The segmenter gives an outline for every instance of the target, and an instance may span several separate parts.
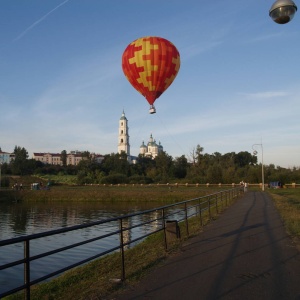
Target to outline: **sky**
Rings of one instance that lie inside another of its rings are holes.
[[[3,152],[13,152],[15,146],[24,147],[31,158],[34,152],[89,151],[104,155],[118,152],[118,126],[123,110],[128,120],[131,155],[138,155],[142,142],[147,143],[151,134],[156,141],[161,143],[165,151],[174,158],[184,155],[189,158],[198,144],[209,154],[257,150],[258,162],[287,168],[300,167],[300,55],[300,11],[289,24],[281,25],[272,22],[268,12],[274,1],[238,1],[154,0],[150,1],[132,0],[0,0],[0,146]],[[179,72],[173,83],[155,102],[157,114],[149,114],[149,105],[145,98],[132,87],[124,75],[121,64],[122,54],[129,43],[143,36],[159,36],[171,41],[180,53],[181,64]]]

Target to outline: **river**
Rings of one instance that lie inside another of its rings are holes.
[[[109,202],[56,202],[0,202],[0,240],[10,239],[11,238],[43,232],[65,227],[116,217],[160,206],[160,203]],[[92,256],[96,248],[109,248],[118,244],[117,240],[108,239],[100,245],[96,243],[94,247],[87,246],[82,248],[81,252],[69,252],[66,256],[66,252],[40,260],[36,264],[32,264],[31,278],[33,279],[44,275],[44,274],[60,268],[65,264],[70,264],[89,255]],[[100,230],[104,230],[108,231],[113,229],[99,228],[89,228],[83,231],[80,236],[73,234],[63,235],[59,237],[42,239],[32,245],[31,255],[51,250],[48,248],[55,244],[55,247],[62,247],[67,243],[73,243],[77,242],[79,238],[91,238]],[[23,266],[18,266],[10,269],[0,270],[0,293],[13,288],[23,282]],[[16,259],[22,259],[23,255],[23,246],[13,246],[0,247],[0,265],[4,264]]]

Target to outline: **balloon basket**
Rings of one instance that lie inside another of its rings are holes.
[[[155,107],[150,107],[149,112],[151,114],[157,113],[156,112],[156,111]]]

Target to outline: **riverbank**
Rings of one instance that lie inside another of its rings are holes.
[[[162,232],[154,234],[141,243],[125,251],[125,260],[126,282],[121,282],[122,266],[120,253],[118,252],[92,262],[84,266],[76,268],[47,283],[42,284],[32,287],[31,299],[83,299],[104,299],[109,295],[124,288],[128,283],[132,284],[139,281],[143,277],[154,267],[160,264],[167,256],[175,254],[180,248],[181,243],[187,239],[201,232],[202,228],[199,221],[199,217],[189,220],[189,236],[187,236],[186,230],[184,222],[179,224],[181,233],[181,240],[170,247],[166,251],[164,241],[164,236]],[[211,209],[212,219],[208,218],[208,211],[202,215],[203,226],[207,225],[211,220],[219,216],[213,208]],[[11,296],[5,299],[23,299],[23,293]]]
[[[212,187],[184,186],[158,185],[126,185],[121,186],[115,185],[98,185],[94,186],[54,186],[49,189],[31,190],[27,189],[15,191],[16,190],[10,190],[0,191],[0,200],[23,201],[128,201],[141,201],[146,202],[150,201],[164,203],[176,202],[208,195],[225,189],[226,188]]]
[[[51,282],[32,287],[31,299],[103,299],[105,295],[109,295],[115,291],[123,288],[125,283],[120,281],[122,274],[122,266],[120,253],[118,252],[95,261],[84,266],[74,269],[51,281]],[[225,205],[219,204],[218,209],[212,205],[209,210],[203,210],[202,213],[193,219],[189,219],[188,223],[183,221],[179,225],[181,229],[181,238],[171,247],[168,243],[168,252],[165,248],[165,242],[164,235],[160,232],[152,235],[143,242],[125,251],[125,257],[126,283],[133,283],[137,281],[142,277],[153,267],[157,265],[168,256],[180,249],[181,243],[187,239],[201,232],[203,227],[218,216],[222,209],[225,209]],[[229,205],[237,198],[226,198],[226,204]],[[7,299],[19,299],[24,295],[20,294]]]

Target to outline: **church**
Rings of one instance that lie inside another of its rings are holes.
[[[118,145],[118,153],[125,152],[127,155],[129,162],[134,162],[136,159],[136,157],[130,155],[129,131],[128,123],[128,119],[126,118],[124,110],[123,111],[122,115],[119,121]],[[153,159],[161,152],[163,151],[163,147],[160,142],[157,144],[151,133],[148,143],[147,144],[146,146],[143,140],[139,153],[140,154],[144,156],[149,157]]]

